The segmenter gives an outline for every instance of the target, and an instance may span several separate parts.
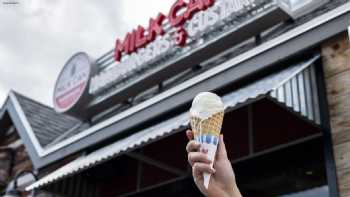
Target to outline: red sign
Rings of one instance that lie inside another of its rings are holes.
[[[88,86],[90,77],[91,69],[91,62],[87,54],[83,53],[78,53],[71,58],[66,64],[60,74],[55,87],[54,92],[54,106],[56,111],[61,113],[66,112],[76,105],[76,104],[81,98],[86,91]]]
[[[57,107],[61,109],[65,109],[69,108],[72,104],[74,104],[77,98],[83,93],[84,89],[84,88],[87,84],[87,82],[83,82],[80,84],[76,85],[76,86],[69,89],[63,94],[59,96],[56,97],[55,100]]]
[[[195,14],[201,11],[205,10],[214,5],[215,0],[189,0],[188,3],[183,0],[177,0],[173,5],[170,10],[168,16],[163,15],[165,14],[159,13],[155,19],[151,18],[149,22],[149,26],[147,29],[147,35],[145,32],[145,28],[139,25],[136,29],[126,34],[126,35],[123,41],[119,39],[116,40],[115,53],[115,60],[120,61],[123,53],[128,54],[135,52],[139,49],[144,47],[151,42],[153,42],[158,35],[164,35],[165,31],[163,27],[163,23],[167,18],[172,28],[177,28],[176,42],[179,46],[183,46],[186,44],[187,32],[184,30],[183,25],[186,21],[190,20],[193,16]],[[179,12],[184,9],[184,12]]]

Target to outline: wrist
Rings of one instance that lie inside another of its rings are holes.
[[[229,196],[234,197],[242,197],[242,196],[238,187],[237,184],[234,184],[233,191],[232,189],[232,194]]]
[[[236,184],[229,190],[228,190],[225,196],[226,197],[242,197],[242,196],[237,185]]]
[[[205,195],[207,197],[215,197],[219,196],[224,197],[242,197],[242,196],[239,190],[237,185],[235,184],[234,186],[230,188],[220,189],[221,190],[214,192],[216,193],[210,192]]]

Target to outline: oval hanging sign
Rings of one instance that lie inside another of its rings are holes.
[[[75,116],[80,113],[83,106],[86,105],[89,100],[89,87],[90,79],[92,74],[93,62],[87,54],[83,52],[79,52],[71,57],[67,62],[61,72],[57,80],[54,91],[54,97],[53,101],[55,110],[59,113],[66,113],[71,114]]]

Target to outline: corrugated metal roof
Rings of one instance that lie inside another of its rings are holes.
[[[184,113],[141,131],[130,136],[98,150],[82,157],[64,166],[50,174],[44,177],[32,185],[25,189],[29,190],[42,187],[71,175],[75,174],[116,157],[121,154],[135,149],[178,131],[182,128],[188,126],[189,122],[188,112]],[[226,109],[233,108],[249,100],[255,99],[261,96],[266,96],[277,99],[279,102],[284,103],[291,109],[301,109],[296,107],[292,106],[288,99],[283,99],[278,96],[281,89],[285,89],[286,84],[293,83],[292,80],[309,71],[310,66],[320,57],[318,55],[305,61],[287,68],[287,69],[266,77],[256,82],[239,89],[222,97]],[[302,110],[295,110],[309,119],[311,116],[302,112]],[[303,78],[305,82],[312,79],[310,78]],[[301,97],[307,94],[297,94]],[[296,90],[296,93],[300,93],[300,90]],[[295,86],[295,88],[306,86]],[[309,120],[314,120],[313,117]]]
[[[66,165],[45,177],[40,180],[27,188],[27,190],[31,190],[35,188],[44,186],[53,182],[61,179],[72,174],[77,173],[101,163],[133,149],[149,143],[161,137],[163,137],[178,130],[183,126],[188,126],[188,117],[187,113],[185,113],[154,126],[146,129],[114,143],[96,151],[90,154],[80,158]]]
[[[310,66],[303,70],[293,77],[288,79],[284,84],[269,93],[271,97],[275,99],[279,102],[284,104],[287,107],[298,113],[302,116],[318,124],[321,122],[320,117],[319,102],[317,84],[316,79],[315,66]]]

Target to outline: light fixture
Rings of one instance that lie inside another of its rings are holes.
[[[20,197],[21,195],[21,193],[14,188],[10,189],[12,190],[6,191],[6,192],[4,196],[5,197]]]
[[[14,179],[13,187],[12,187],[8,189],[3,197],[21,197],[21,193],[18,189],[18,179],[25,174],[31,174],[33,176],[34,180],[37,180],[37,176],[31,171],[27,170],[23,171],[22,171],[17,174]],[[33,193],[35,192],[33,191],[32,191]]]
[[[313,11],[323,5],[329,2],[329,0],[279,0],[277,1],[280,7],[285,11],[293,18],[295,19],[300,17]]]

